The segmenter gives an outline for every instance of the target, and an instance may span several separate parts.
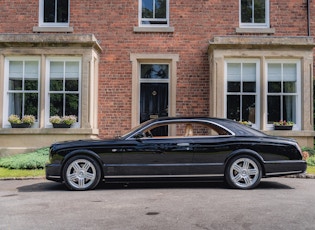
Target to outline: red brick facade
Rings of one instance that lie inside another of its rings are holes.
[[[235,36],[280,37],[308,36],[307,0],[270,0],[270,28],[274,29],[276,33],[247,33],[235,32],[239,25],[239,0],[203,0],[199,1],[183,0],[170,0],[170,26],[174,28],[174,32],[135,32],[133,28],[138,26],[138,1],[112,0],[96,0],[88,1],[70,0],[70,27],[74,27],[72,34],[94,34],[103,50],[100,56],[99,68],[98,111],[98,125],[100,137],[114,136],[127,130],[131,127],[132,99],[132,65],[130,61],[130,54],[137,53],[178,54],[177,71],[176,114],[181,115],[209,116],[209,74],[210,70],[208,49],[210,40],[217,36]],[[0,4],[1,8],[0,19],[0,34],[42,34],[46,32],[36,33],[32,28],[38,26],[39,0],[22,1],[18,0],[2,0]],[[311,36],[315,36],[315,4],[311,3]]]

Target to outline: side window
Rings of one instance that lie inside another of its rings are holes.
[[[139,26],[168,26],[169,24],[169,0],[139,0]]]
[[[283,62],[275,61],[267,63],[267,79],[268,83],[267,98],[267,115],[268,113],[267,122],[268,124],[272,124],[281,120],[291,121],[297,124],[299,115],[298,111],[300,107],[299,98],[299,89],[300,81],[299,83],[300,75],[299,77],[300,68],[298,63],[294,62]]]
[[[222,128],[212,124],[207,124],[196,122],[176,122],[174,123],[168,123],[156,126],[151,127],[143,132],[141,136],[139,137],[156,138],[173,138],[194,137],[204,137],[209,136],[226,135],[230,135],[227,131]]]
[[[259,119],[257,119],[257,114],[260,114],[255,110],[259,109],[257,98],[259,85],[259,81],[256,80],[259,79],[259,66],[257,62],[251,61],[242,62],[238,61],[228,61],[226,64],[226,102],[227,100],[226,109],[226,117],[233,120],[240,121],[248,121],[254,124],[255,126]]]
[[[269,0],[240,0],[240,27],[247,28],[269,28]]]
[[[5,75],[5,91],[7,92],[5,97],[5,101],[4,126],[8,125],[7,118],[11,115],[17,115],[21,118],[25,115],[34,115],[37,121],[39,113],[39,88],[40,80],[39,59],[31,57],[22,57],[20,58],[10,58],[6,59],[5,66],[6,70]]]
[[[46,111],[49,111],[49,117],[57,115],[61,117],[64,116],[75,115],[80,121],[80,89],[81,67],[81,61],[72,59],[66,60],[53,59],[48,61],[47,67],[48,89],[48,97],[49,101],[46,105]],[[50,118],[46,118],[47,121]]]
[[[40,26],[68,26],[69,24],[69,1],[71,0],[40,0],[39,15]]]

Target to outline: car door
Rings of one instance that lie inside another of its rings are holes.
[[[193,165],[192,170],[194,174],[199,174],[204,175],[202,174],[213,175],[223,175],[224,171],[224,164],[228,154],[232,152],[232,146],[235,139],[231,136],[211,136],[209,137],[204,137],[196,138],[193,147],[194,152],[193,161]]]
[[[152,137],[154,138],[141,138],[137,139],[137,145],[131,148],[125,149],[122,154],[122,168],[123,175],[141,176],[145,177],[186,175],[190,173],[190,168],[192,164],[193,156],[193,150],[191,146],[191,139],[184,138]]]

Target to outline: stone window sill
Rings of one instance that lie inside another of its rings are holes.
[[[236,33],[242,34],[246,33],[259,34],[273,34],[275,33],[275,29],[273,28],[236,28]]]
[[[72,33],[74,31],[73,27],[33,27],[33,32],[61,32]]]
[[[134,26],[133,31],[137,33],[146,32],[154,32],[169,33],[173,33],[174,31],[174,27],[135,27]]]

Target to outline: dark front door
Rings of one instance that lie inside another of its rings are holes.
[[[150,119],[166,116],[168,116],[168,83],[141,83],[140,92],[140,121],[141,123]],[[160,130],[155,132],[161,132],[159,133],[155,133],[152,135],[159,136],[166,136],[167,134],[167,129]]]

